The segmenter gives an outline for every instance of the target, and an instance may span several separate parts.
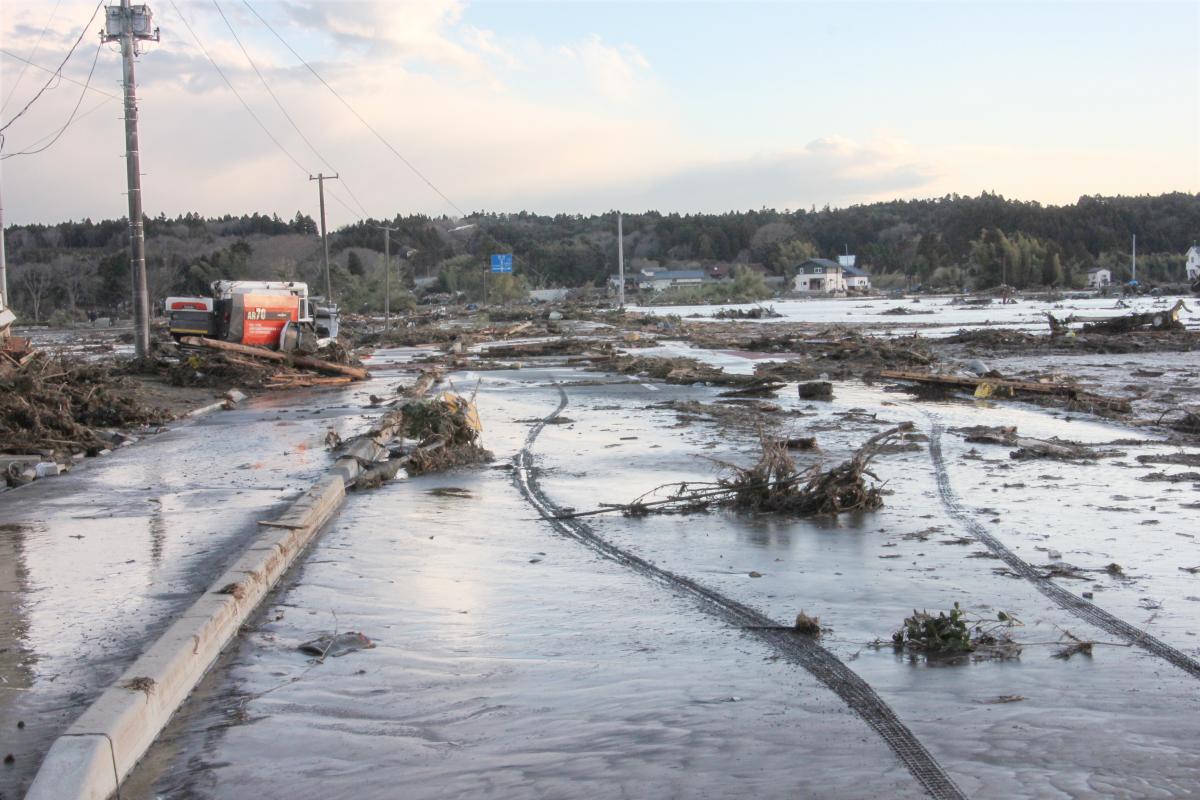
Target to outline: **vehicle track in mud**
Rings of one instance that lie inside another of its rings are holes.
[[[763,641],[788,660],[799,665],[832,691],[879,734],[909,771],[935,799],[961,800],[966,797],[944,769],[893,711],[863,679],[813,639],[792,633],[764,614],[681,575],[671,572],[605,540],[586,524],[575,519],[558,519],[556,507],[540,488],[534,470],[532,448],[545,426],[566,408],[569,397],[559,386],[560,402],[555,410],[531,427],[522,449],[514,459],[514,480],[520,493],[557,532],[583,544],[595,552],[661,584],[666,588],[699,601],[705,611],[743,629]]]
[[[965,509],[952,487],[940,443],[945,428],[933,415],[925,412],[931,423],[929,451],[934,468],[940,498],[949,515],[959,523],[1018,575],[1034,584],[1037,589],[1061,608],[1081,619],[1148,652],[1165,660],[1196,678],[1200,678],[1200,662],[1155,637],[1148,632],[1130,624],[1060,586],[1009,549]]]

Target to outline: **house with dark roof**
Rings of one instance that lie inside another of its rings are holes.
[[[801,263],[798,267],[793,283],[793,290],[802,293],[829,293],[844,292],[846,288],[842,265],[835,261],[819,258],[814,258]]]

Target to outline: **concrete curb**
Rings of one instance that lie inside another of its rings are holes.
[[[111,796],[238,630],[295,559],[344,500],[345,485],[339,476],[325,476],[284,514],[298,523],[298,527],[267,525],[231,567],[128,668],[115,685],[109,687],[50,748],[26,796],[27,800],[67,800],[71,798],[102,800]]]
[[[70,728],[51,745],[26,796],[26,800],[106,800],[116,792],[123,781],[257,606],[344,501],[346,490],[371,463],[387,458],[386,443],[398,432],[403,417],[393,410],[365,435],[356,439],[320,480],[275,520],[260,522],[262,529],[237,560],[126,670],[116,684],[105,690]],[[419,381],[415,392],[423,394],[432,384],[433,379]]]

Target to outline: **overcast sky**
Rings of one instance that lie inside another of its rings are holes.
[[[306,173],[339,171],[343,181],[330,183],[330,224],[401,213],[448,214],[479,210],[589,213],[613,209],[693,212],[821,206],[985,191],[1049,203],[1071,203],[1083,194],[1138,194],[1200,190],[1200,2],[636,2],[286,2],[249,2],[437,191],[378,140],[237,0],[174,1],[219,66],[284,151],[255,122],[198,47],[170,0],[151,4],[163,41],[148,45],[137,66],[146,213],[316,213],[316,190]],[[77,118],[51,149],[1,161],[5,222],[121,217],[125,211],[119,51],[104,45]],[[96,7],[71,0],[4,0],[0,25],[0,119],[9,122],[50,76],[17,57],[54,70]],[[60,129],[84,90],[61,79],[4,132],[4,154],[24,151]],[[63,74],[84,82],[96,53],[102,9]],[[272,100],[218,12],[218,2],[276,96],[313,147],[308,146]]]

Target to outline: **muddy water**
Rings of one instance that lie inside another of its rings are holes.
[[[14,755],[13,763],[0,766],[0,798],[20,798],[51,741],[71,724],[98,692],[113,681],[153,638],[215,578],[271,509],[302,492],[330,461],[323,442],[329,428],[345,435],[367,424],[358,388],[259,399],[139,442],[108,457],[91,460],[63,477],[42,480],[0,495],[0,707],[0,753]]]
[[[151,755],[124,796],[255,797],[602,797],[857,796],[916,797],[922,793],[873,732],[809,675],[663,588],[552,533],[523,500],[506,469],[481,469],[395,482],[374,493],[353,496],[292,580]],[[523,442],[529,419],[547,414],[559,398],[543,373],[526,371],[485,378],[478,398],[488,441],[504,467]],[[295,647],[315,634],[337,630],[363,630],[377,647],[315,665]],[[606,476],[576,479],[599,493]],[[636,385],[623,390],[638,402],[650,391]],[[431,493],[448,485],[462,492]]]
[[[673,590],[554,533],[521,498],[506,470],[484,468],[399,482],[354,498],[154,750],[125,794],[131,797],[321,797],[918,796],[920,788],[875,733],[807,672]],[[800,609],[821,617],[827,648],[870,684],[970,797],[1190,797],[1200,792],[1196,679],[1141,649],[1127,647],[1052,603],[1029,582],[997,573],[998,561],[965,531],[944,505],[925,443],[918,450],[881,457],[876,469],[891,493],[878,513],[804,522],[726,514],[589,518],[589,526],[611,543],[788,624]],[[1110,458],[1091,465],[1012,461],[1001,447],[974,456],[958,436],[945,432],[941,442],[951,484],[963,506],[1029,563],[1068,562],[1089,571],[1120,561],[1127,577],[1088,571],[1089,580],[1059,582],[1195,658],[1197,577],[1176,568],[1195,563],[1198,512],[1182,505],[1197,494],[1189,485],[1152,490],[1158,526],[1129,525],[1147,499],[1112,500],[1132,468]],[[745,461],[754,453],[753,435],[704,423],[680,424],[675,412],[651,406],[668,398],[714,399],[711,388],[671,387],[555,369],[481,375],[480,403],[488,442],[503,463],[520,448],[529,425],[558,405],[557,380],[569,385],[565,420],[545,428],[535,443],[541,488],[559,506],[582,509],[627,500],[668,480],[711,480],[714,459]],[[1016,404],[908,402],[868,387],[845,385],[831,404],[803,404],[782,393],[796,432],[817,435],[824,460],[837,461],[884,424],[913,419],[920,431],[971,424],[1016,424],[1023,434],[1101,442],[1141,435],[1108,423]],[[914,608],[946,609],[956,602],[981,617],[1003,610],[1021,619],[1019,660],[932,664],[878,647]],[[295,646],[324,632],[362,630],[378,647],[314,665]],[[1051,658],[1064,630],[1098,643],[1091,657]],[[1131,456],[1175,449],[1145,443],[1128,449]],[[438,485],[466,491],[432,495]]]
[[[1088,639],[1113,639],[1052,605],[1028,583],[993,573],[997,562],[977,543],[957,541],[966,533],[946,514],[937,492],[927,451],[883,457],[878,471],[894,492],[881,512],[831,523],[758,521],[722,514],[683,517],[599,518],[592,525],[609,540],[761,608],[785,624],[801,607],[835,629],[826,641],[890,703],[971,797],[1192,796],[1200,789],[1200,762],[1186,743],[1196,734],[1196,679],[1140,651],[1097,644],[1093,658],[1050,659],[1062,628]],[[1196,657],[1195,577],[1175,567],[1196,560],[1195,540],[1183,534],[1200,527],[1196,510],[1167,509],[1163,534],[1151,542],[1087,501],[1091,491],[1112,478],[1112,465],[1010,464],[1006,450],[992,455],[995,473],[973,474],[980,462],[962,459],[968,448],[947,438],[943,445],[958,494],[1013,548],[1035,564],[1047,563],[1049,546],[1090,545],[1094,557],[1081,565],[1095,569],[1117,555],[1139,564],[1128,579],[1114,580],[1102,572],[1078,590],[1093,589],[1101,605]],[[816,433],[830,461],[882,427],[846,413],[859,406],[890,422],[912,419],[928,431],[930,417],[947,424],[1015,424],[1029,436],[1050,436],[1068,427],[1071,437],[1101,442],[1133,433],[1094,420],[1066,423],[1038,409],[982,404],[896,405],[896,398],[865,388],[841,387],[835,403],[814,407],[795,432]],[[877,637],[886,640],[912,608],[947,609],[955,602],[984,617],[1005,609],[1025,622],[1017,637],[1029,643],[1020,660],[936,667],[869,646]],[[646,488],[662,481],[662,451],[650,449],[673,414],[661,411],[658,419],[629,413],[620,434],[639,436],[635,444],[620,439],[609,415],[592,414],[582,401],[565,410],[577,423],[547,431],[542,446],[551,464],[589,463],[588,473],[617,473]],[[637,489],[591,499],[571,474],[560,477],[551,469],[542,482],[566,506],[631,500]],[[689,430],[680,437],[706,455],[744,461],[749,447]],[[710,467],[682,453],[664,463],[675,480],[711,479]],[[1032,500],[1009,471],[1059,473],[1054,486]],[[1168,598],[1177,615],[1141,610],[1135,600],[1147,595]],[[1136,452],[1175,449],[1147,446]]]
[[[1193,310],[1181,312],[1181,321],[1190,328],[1200,328],[1200,313],[1195,310],[1194,298],[1173,296],[1125,298],[1121,307],[1116,297],[1092,297],[1059,301],[1023,300],[1006,306],[996,303],[980,306],[959,304],[957,296],[923,296],[915,298],[876,297],[767,301],[762,304],[630,307],[630,310],[658,314],[674,314],[720,325],[724,320],[711,319],[721,309],[749,310],[761,305],[770,306],[782,317],[757,321],[766,325],[791,322],[849,325],[883,335],[910,335],[915,332],[925,336],[947,335],[962,329],[1000,327],[1048,334],[1045,314],[1049,312],[1060,318],[1073,315],[1083,318],[1094,319],[1167,309],[1182,298]],[[893,316],[898,308],[906,313],[900,316]]]

